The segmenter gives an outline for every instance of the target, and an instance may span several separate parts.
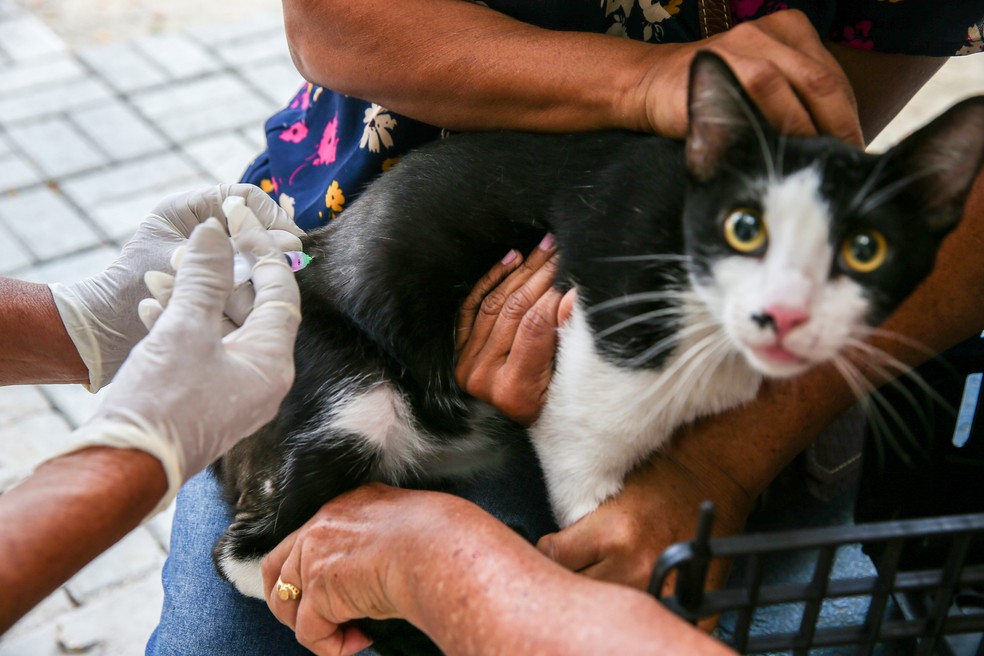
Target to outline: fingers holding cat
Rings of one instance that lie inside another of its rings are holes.
[[[371,642],[351,621],[365,617],[384,619],[397,616],[396,609],[390,598],[388,570],[393,564],[393,555],[410,548],[398,542],[409,534],[400,529],[401,522],[413,513],[413,508],[406,505],[404,492],[377,483],[359,488],[332,500],[299,529],[290,535],[265,557],[262,568],[267,603],[277,619],[294,630],[299,642],[314,653],[335,656],[348,656],[366,648]],[[282,598],[278,593],[278,580],[297,587],[300,591],[299,598]]]
[[[750,508],[750,499],[732,481],[703,462],[693,462],[683,454],[659,454],[629,476],[621,493],[603,504],[596,510],[560,532],[544,536],[537,544],[537,549],[562,566],[597,579],[647,589],[655,562],[665,548],[674,543],[693,539],[700,504],[706,499],[714,501],[716,509],[715,534],[733,534],[741,531]],[[711,585],[721,585],[727,573],[725,565],[717,560],[710,573]]]
[[[698,50],[711,50],[724,58],[768,120],[782,132],[797,135],[828,134],[859,146],[864,145],[856,101],[850,81],[823,43],[805,14],[795,9],[772,13],[757,20],[740,23],[726,32],[695,43],[663,45],[647,82],[642,86],[646,94],[646,111],[653,131],[682,138],[687,132],[687,93],[689,64]],[[672,90],[667,102],[667,88]]]
[[[463,303],[456,332],[457,362],[455,376],[460,387],[473,396],[491,404],[518,422],[527,425],[535,420],[542,406],[553,370],[553,358],[557,343],[557,328],[573,309],[574,291],[563,294],[553,286],[556,269],[556,251],[552,236],[548,235],[534,251],[525,259],[514,249],[480,281]]]

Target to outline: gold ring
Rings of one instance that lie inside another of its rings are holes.
[[[275,586],[276,595],[283,601],[292,600],[298,600],[301,596],[301,590],[296,586],[289,583],[285,583],[279,576]]]

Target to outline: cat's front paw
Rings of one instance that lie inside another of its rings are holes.
[[[230,554],[220,554],[216,555],[216,566],[223,578],[229,581],[243,595],[260,599],[265,599],[262,571],[262,558],[238,559]]]
[[[559,526],[565,528],[597,509],[602,503],[618,494],[621,490],[623,485],[622,478],[605,477],[590,481],[583,479],[575,480],[576,477],[570,477],[565,480],[554,483],[548,483],[554,514]]]

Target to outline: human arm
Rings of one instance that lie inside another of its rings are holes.
[[[0,334],[3,338],[0,342],[0,385],[31,383],[83,383],[89,380],[88,371],[60,318],[50,290],[47,285],[0,277]]]
[[[295,63],[305,79],[347,95],[367,99],[419,120],[455,130],[513,129],[548,132],[620,128],[682,137],[686,129],[686,94],[690,60],[701,47],[714,50],[726,59],[771,121],[790,132],[808,134],[818,130],[860,143],[856,109],[849,85],[805,16],[797,11],[785,11],[739,25],[723,34],[692,44],[649,44],[609,35],[542,29],[464,0],[408,0],[396,8],[382,0],[348,3],[331,0],[288,0],[284,3],[286,31]]]
[[[295,629],[300,643],[318,654],[353,654],[367,643],[354,627],[339,625],[357,617],[405,618],[429,635],[449,655],[534,654],[729,654],[734,652],[685,623],[645,593],[573,575],[542,556],[517,534],[468,501],[441,493],[404,490],[376,484],[357,489],[328,503],[317,515],[270,553],[262,565],[268,603],[279,620]],[[282,600],[272,591],[278,577],[301,588],[300,600]]]
[[[179,268],[172,299],[145,340],[135,347],[93,418],[73,433],[71,451],[41,465],[30,477],[0,497],[0,521],[6,528],[0,536],[0,584],[8,593],[0,601],[0,632],[95,556],[106,549],[170,499],[180,484],[274,415],[293,378],[292,345],[299,319],[298,293],[292,275],[266,231],[257,224],[248,225],[235,236],[238,245],[260,257],[253,275],[256,292],[255,307],[241,327],[223,338],[222,309],[232,287],[232,245],[218,221],[211,219],[194,232]],[[218,400],[216,389],[227,396]]]
[[[90,561],[114,544],[141,522],[156,505],[167,489],[167,479],[159,460],[143,451],[102,447],[86,449],[44,463],[26,480],[0,496],[0,521],[5,528],[0,534],[0,587],[9,593],[0,596],[0,633],[6,631],[12,624]]]

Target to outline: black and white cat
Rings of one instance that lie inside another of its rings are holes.
[[[304,316],[296,347],[297,378],[276,419],[223,458],[218,467],[236,518],[215,548],[218,569],[246,595],[262,597],[259,560],[337,494],[372,479],[403,485],[461,476],[497,466],[519,429],[492,408],[465,395],[454,382],[454,326],[459,305],[478,279],[510,248],[535,245],[547,230],[555,233],[560,255],[558,285],[577,287],[576,309],[561,331],[555,372],[541,416],[527,432],[542,465],[556,519],[565,527],[620,491],[625,474],[668,440],[677,427],[703,415],[717,413],[753,399],[764,377],[793,377],[818,362],[835,359],[894,310],[931,270],[940,241],[959,221],[966,195],[984,156],[984,97],[961,103],[884,155],[869,155],[829,137],[783,138],[770,127],[719,57],[703,52],[693,62],[689,103],[690,132],[686,142],[624,132],[549,135],[494,133],[457,135],[413,153],[371,185],[340,220],[306,237],[305,248],[315,261],[298,274]]]

